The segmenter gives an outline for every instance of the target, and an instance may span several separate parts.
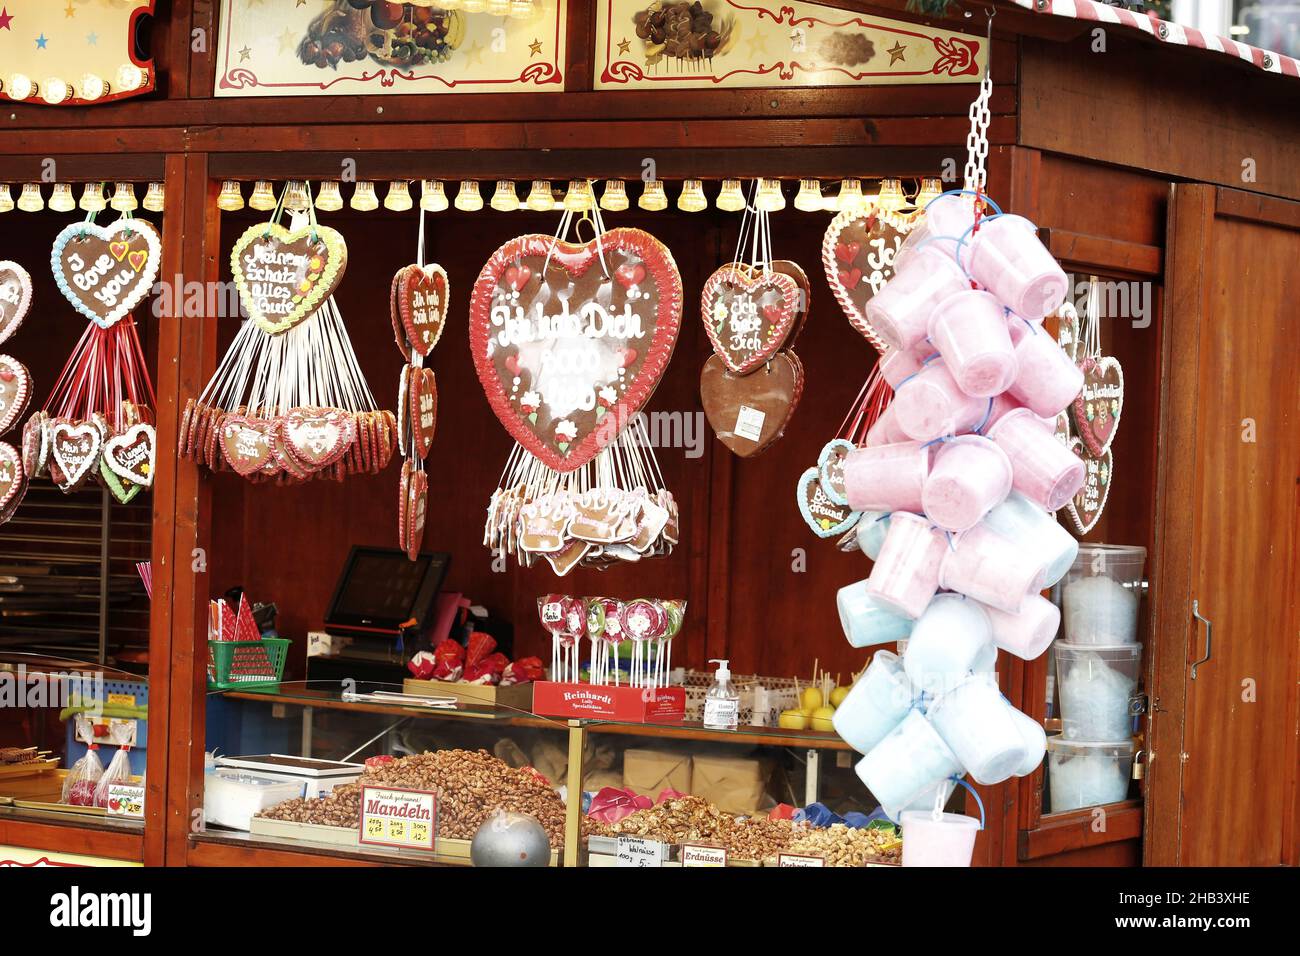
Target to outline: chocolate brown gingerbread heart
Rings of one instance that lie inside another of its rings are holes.
[[[12,446],[6,443],[0,442],[0,524],[6,522],[12,515],[25,494],[28,478],[23,465],[21,454]]]
[[[1099,358],[1085,358],[1080,364],[1084,377],[1084,383],[1072,406],[1075,431],[1094,458],[1099,458],[1109,451],[1116,435],[1124,404],[1124,383],[1122,369],[1117,359],[1108,356]]]
[[[792,330],[798,311],[800,291],[794,279],[784,273],[771,270],[753,270],[739,263],[730,263],[719,268],[705,282],[701,296],[701,311],[707,335],[714,350],[723,360],[729,370],[740,375],[748,374],[763,365],[785,342]]]
[[[26,367],[16,359],[7,355],[0,355],[0,435],[4,434],[17,423],[26,410],[31,398],[31,377]]]
[[[422,356],[428,356],[442,335],[447,314],[449,287],[446,272],[437,264],[422,266],[413,263],[398,271],[393,282],[392,303],[396,311],[394,326],[400,328],[411,349]]]
[[[313,314],[341,281],[347,262],[347,247],[342,235],[330,227],[314,224],[291,231],[273,222],[250,226],[236,242],[231,253],[232,275],[241,300],[254,322],[268,334],[285,332]]]
[[[910,228],[909,224],[884,213],[851,209],[840,212],[831,222],[823,238],[822,260],[828,283],[851,325],[880,350],[885,346],[865,317],[865,305],[893,275],[894,258]]]
[[[129,427],[122,432],[107,439],[104,444],[103,457],[105,467],[120,479],[142,488],[149,488],[153,483],[156,460],[156,435],[153,426],[146,423],[138,423]]]
[[[104,227],[91,222],[75,222],[64,228],[55,239],[51,254],[51,264],[56,284],[76,309],[102,328],[108,328],[129,313],[151,289],[161,262],[161,242],[153,226],[144,219],[122,218]]]
[[[0,260],[0,345],[15,333],[22,323],[30,307],[32,288],[30,274],[19,264],[10,260]]]
[[[242,476],[248,476],[263,470],[273,458],[275,447],[275,421],[239,414],[227,414],[221,419],[216,431],[221,455],[236,473]]]
[[[278,419],[279,434],[289,454],[310,473],[326,468],[344,457],[357,438],[357,422],[352,414],[337,408],[300,407],[291,409]]]
[[[738,376],[727,369],[720,356],[712,355],[706,362],[701,375],[701,398],[705,413],[718,438],[734,453],[742,457],[752,457],[764,451],[780,438],[802,395],[804,377],[802,366],[794,352],[788,350],[777,353],[764,367],[749,375]]]
[[[409,405],[408,412],[412,433],[412,454],[422,460],[427,457],[431,448],[436,429],[438,401],[436,378],[432,369],[412,367],[409,380]]]
[[[1078,438],[1071,438],[1071,450],[1082,459],[1085,465],[1085,480],[1079,491],[1066,505],[1066,509],[1079,535],[1087,535],[1098,523],[1106,505],[1113,480],[1113,455],[1109,448],[1101,456],[1093,456],[1090,449]]]
[[[52,420],[50,433],[52,459],[57,464],[60,480],[55,479],[63,492],[69,492],[80,487],[97,468],[103,445],[103,435],[94,423],[83,421],[72,421],[60,418]]]

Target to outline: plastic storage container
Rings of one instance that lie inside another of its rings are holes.
[[[1128,792],[1134,749],[1132,739],[1116,742],[1067,741],[1059,737],[1050,737],[1047,742],[1050,812],[1056,813],[1117,802],[1125,799]]]
[[[1054,648],[1057,672],[1057,688],[1061,705],[1062,737],[1069,740],[1113,741],[1128,739],[1132,733],[1132,721],[1129,711],[1129,702],[1136,689],[1141,658],[1142,644],[1104,645],[1080,645],[1057,641]]]
[[[208,690],[244,689],[278,683],[282,676],[290,640],[278,638],[263,638],[251,641],[208,641],[210,657],[208,673]]]
[[[855,769],[860,779],[882,806],[902,806],[910,803],[925,791],[935,787],[948,777],[965,773],[961,763],[927,718],[917,710],[910,710],[902,721],[860,760]]]
[[[1024,762],[1026,757],[1023,734],[1010,713],[1011,709],[1002,696],[991,674],[975,674],[956,686],[929,708],[928,717],[937,731],[976,782],[985,785],[1000,783],[1010,777]]]
[[[976,835],[980,827],[980,821],[972,817],[944,812],[937,819],[931,811],[904,811],[899,817],[903,832],[902,867],[970,867]]]
[[[1081,546],[1066,576],[1062,594],[1066,641],[1075,644],[1115,645],[1136,642],[1137,624],[1146,553],[1142,546],[1090,544]]]
[[[888,651],[878,651],[863,675],[857,680],[833,715],[832,725],[841,738],[861,754],[869,752],[900,723],[911,707],[913,696],[913,689],[904,673],[898,656]]]
[[[893,642],[908,637],[913,628],[914,621],[882,605],[867,593],[867,581],[863,580],[841,588],[837,594],[837,606],[844,635],[852,647],[859,648]]]

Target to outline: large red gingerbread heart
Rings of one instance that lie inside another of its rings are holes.
[[[432,369],[411,367],[408,386],[409,404],[408,412],[412,431],[412,455],[421,459],[427,458],[431,448],[436,428],[438,404],[438,397],[435,373]]]
[[[394,326],[399,328],[412,349],[421,356],[428,356],[441,337],[445,324],[448,305],[448,278],[442,267],[436,264],[422,267],[416,263],[404,267],[395,275],[392,292],[392,306],[396,311]]]
[[[714,350],[732,372],[745,375],[760,367],[780,349],[790,334],[799,311],[800,288],[793,277],[778,271],[753,271],[745,264],[731,263],[718,268],[706,281],[701,296],[701,309],[707,335]]]
[[[493,410],[516,441],[548,467],[565,473],[580,467],[617,436],[651,396],[671,358],[680,328],[683,290],[680,275],[669,250],[647,232],[618,227],[583,245],[557,241],[552,235],[524,235],[501,246],[484,266],[472,291],[470,307],[470,343],[476,369]]]
[[[894,258],[910,226],[872,210],[867,211],[850,209],[839,213],[831,222],[824,236],[822,261],[829,286],[852,326],[863,335],[880,351],[885,346],[865,317],[865,305],[884,285],[893,274]]]

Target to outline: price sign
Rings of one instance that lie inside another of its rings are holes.
[[[783,853],[778,855],[778,867],[795,867],[808,868],[825,866],[825,861],[823,857],[812,855],[789,854]]]
[[[617,837],[617,867],[662,867],[666,855],[667,844],[640,837],[621,835]]]
[[[142,818],[143,814],[145,790],[143,786],[119,783],[109,785],[107,795],[107,811],[108,815]]]
[[[727,849],[720,847],[708,845],[683,843],[681,850],[681,867],[725,867],[727,862]]]
[[[405,790],[367,786],[362,788],[362,805],[359,844],[434,851],[436,844],[437,794],[433,792]]]

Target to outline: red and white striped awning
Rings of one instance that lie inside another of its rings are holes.
[[[1140,30],[1163,42],[1214,51],[1243,60],[1264,71],[1300,78],[1300,62],[1294,58],[1258,48],[1230,39],[1162,20],[1146,13],[1139,13],[1089,0],[1012,0],[1019,6],[1032,11],[1082,20],[1122,25]]]

